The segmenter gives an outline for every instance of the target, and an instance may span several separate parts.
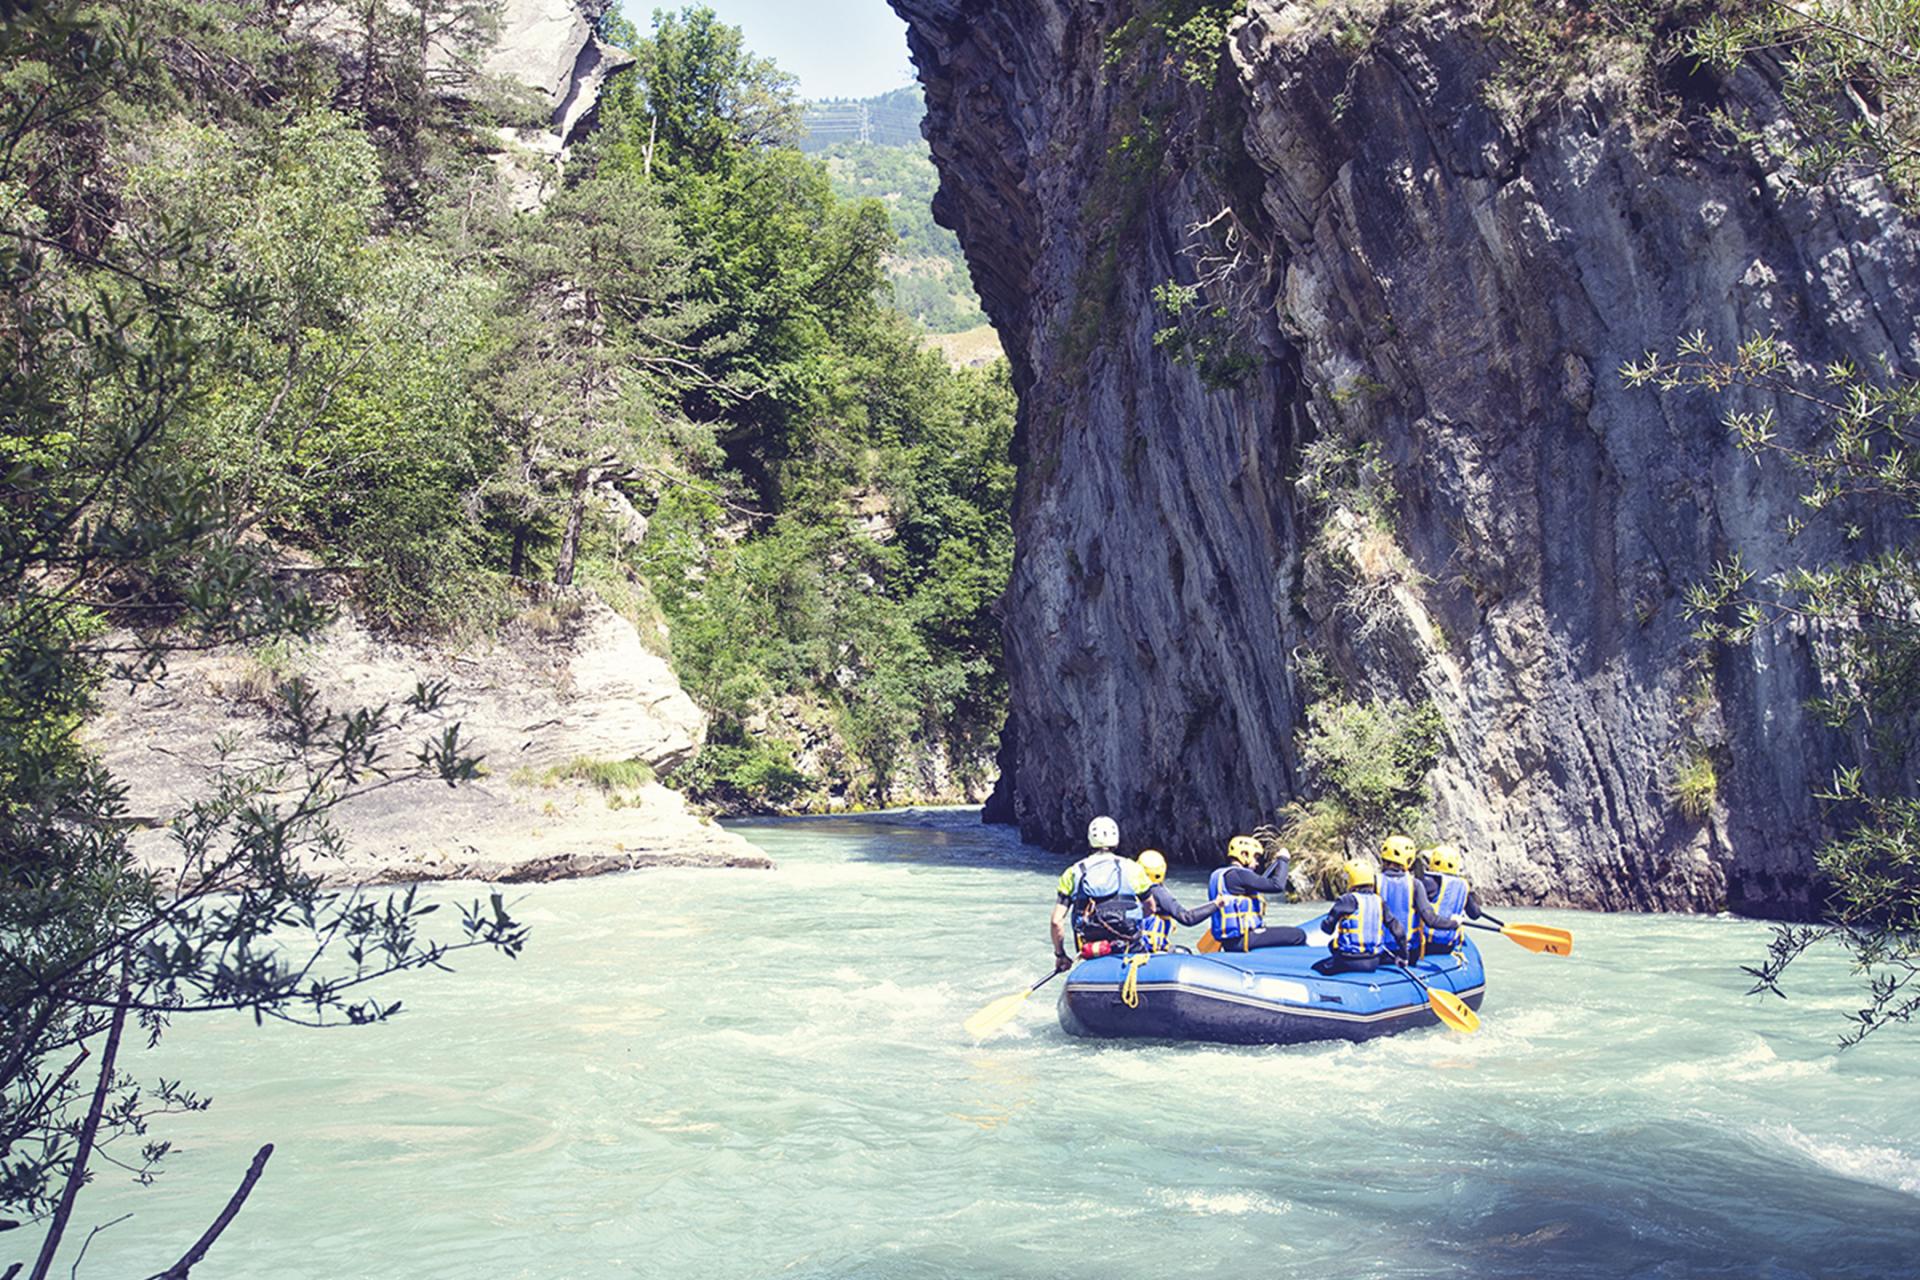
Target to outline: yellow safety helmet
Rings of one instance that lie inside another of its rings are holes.
[[[1167,864],[1164,856],[1157,850],[1148,849],[1141,852],[1136,861],[1155,884],[1164,882],[1167,872]]]
[[[1440,844],[1426,851],[1425,856],[1428,868],[1438,874],[1458,875],[1461,873],[1463,863],[1461,854],[1457,847],[1449,844]]]
[[[1236,835],[1229,840],[1225,854],[1229,860],[1242,865],[1251,866],[1257,862],[1263,853],[1263,848],[1259,841],[1252,836]]]
[[[1345,872],[1349,890],[1364,888],[1378,889],[1378,879],[1377,874],[1372,866],[1363,862],[1355,860],[1345,863]]]
[[[1416,848],[1413,841],[1405,835],[1395,834],[1386,838],[1382,845],[1380,853],[1381,860],[1385,863],[1410,870],[1416,855]]]

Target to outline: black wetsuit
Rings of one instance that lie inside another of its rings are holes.
[[[1241,865],[1227,868],[1219,884],[1224,892],[1243,896],[1272,895],[1284,903],[1288,889],[1289,861],[1283,857],[1270,864],[1266,874]],[[1291,946],[1305,944],[1307,933],[1298,927],[1287,925],[1267,925],[1250,934],[1229,940],[1222,944],[1225,950],[1248,950],[1272,946]]]
[[[1143,903],[1149,903],[1153,912],[1171,919],[1183,926],[1192,927],[1208,919],[1216,908],[1215,902],[1209,901],[1191,909],[1183,908],[1164,884],[1155,884],[1143,899]]]
[[[1343,955],[1336,952],[1314,965],[1315,970],[1324,974],[1344,972],[1374,972],[1388,956],[1361,957]],[[1336,900],[1320,924],[1321,929],[1331,936],[1335,933],[1338,920],[1359,910],[1355,893],[1350,892]],[[1383,927],[1393,939],[1399,953],[1404,954],[1406,946],[1406,935],[1403,928],[1392,914],[1383,908],[1381,914]]]

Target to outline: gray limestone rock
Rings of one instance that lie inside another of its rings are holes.
[[[1724,349],[1757,332],[1773,332],[1811,367],[1842,357],[1920,373],[1920,236],[1875,182],[1802,186],[1764,154],[1719,143],[1691,104],[1678,122],[1636,119],[1604,84],[1587,87],[1535,127],[1513,130],[1480,92],[1499,55],[1469,8],[1446,3],[1377,6],[1370,40],[1335,39],[1312,5],[1251,0],[1211,86],[1108,71],[1109,35],[1136,7],[1035,0],[898,0],[929,101],[928,135],[944,178],[936,212],[959,232],[1021,392],[1016,562],[1004,614],[1013,706],[991,815],[1064,849],[1101,810],[1118,816],[1128,840],[1215,862],[1226,836],[1271,818],[1306,787],[1294,746],[1305,712],[1296,654],[1320,653],[1354,695],[1432,698],[1448,726],[1433,784],[1442,831],[1466,845],[1483,888],[1526,902],[1804,914],[1818,906],[1810,855],[1826,831],[1812,793],[1853,750],[1806,707],[1820,687],[1808,635],[1783,625],[1737,653],[1701,649],[1681,594],[1731,554],[1763,574],[1842,547],[1820,532],[1789,546],[1782,529],[1798,498],[1790,477],[1744,458],[1720,421],[1728,408],[1773,409],[1790,438],[1807,438],[1817,421],[1795,400],[1739,391],[1721,399],[1628,389],[1620,366],[1697,331]],[[1392,519],[1377,537],[1297,491],[1301,451],[1317,439],[1372,445]],[[1157,346],[1156,286],[1172,281],[1229,310],[1240,376],[1210,381]],[[1697,745],[1712,750],[1720,780],[1710,816],[1689,820],[1670,794],[1679,759]],[[1687,90],[1778,118],[1765,67]],[[1869,527],[1863,550],[1910,533]],[[1313,548],[1330,544],[1346,555],[1338,573]]]
[[[486,71],[516,80],[542,95],[551,108],[551,129],[563,140],[571,140],[580,123],[588,118],[609,75],[633,63],[631,55],[602,41],[595,26],[611,7],[611,0],[505,0],[500,17],[500,35],[486,62]]]
[[[663,770],[687,758],[704,740],[706,720],[663,658],[645,648],[633,626],[588,591],[561,598],[571,618],[537,628],[517,623],[493,641],[462,644],[396,641],[343,616],[315,641],[267,662],[245,651],[183,652],[172,657],[163,683],[110,690],[88,734],[108,768],[125,787],[132,820],[154,828],[210,791],[216,768],[282,758],[264,705],[277,682],[297,674],[309,680],[321,704],[341,712],[402,701],[421,681],[446,683],[442,713],[397,746],[404,756],[443,725],[458,723],[470,751],[483,757],[485,777],[455,788],[426,779],[371,790],[341,806],[336,815],[347,848],[314,869],[332,882],[357,883],[459,878],[552,878],[573,867],[580,875],[647,865],[756,865],[753,846],[692,812],[678,793],[651,781],[613,798],[567,777],[569,764],[639,760]],[[164,862],[170,847],[157,833],[140,843],[145,855]]]

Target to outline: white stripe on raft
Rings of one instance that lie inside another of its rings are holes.
[[[1157,990],[1173,990],[1224,1002],[1301,1016],[1348,1022],[1372,1022],[1432,1011],[1426,999],[1398,1008],[1369,1013],[1338,1011],[1310,1005],[1298,1005],[1248,997],[1178,982],[1137,982],[1136,991],[1142,993]],[[1077,983],[1068,988],[1070,993],[1119,993],[1120,984]],[[1463,999],[1485,993],[1483,985],[1452,993]]]

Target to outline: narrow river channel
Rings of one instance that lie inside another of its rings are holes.
[[[157,1186],[136,1189],[110,1167],[82,1199],[73,1231],[132,1212],[91,1243],[80,1277],[145,1276],[172,1262],[215,1214],[261,1141],[278,1146],[264,1180],[195,1280],[229,1277],[982,1277],[1139,1276],[1888,1277],[1920,1275],[1920,1032],[1898,1026],[1841,1055],[1831,1047],[1852,992],[1841,964],[1809,961],[1791,1002],[1748,998],[1739,965],[1764,952],[1765,926],[1723,919],[1511,912],[1576,931],[1576,958],[1559,961],[1490,939],[1484,1030],[1469,1038],[1434,1029],[1365,1044],[1263,1049],[1085,1043],[1060,1033],[1048,989],[1000,1036],[976,1047],[959,1026],[978,1005],[1047,971],[1046,919],[1060,863],[962,812],[743,825],[780,864],[777,872],[659,871],[526,889],[516,910],[536,931],[521,962],[484,958],[402,989],[408,1010],[386,1027],[317,1033],[234,1020],[188,1023],[130,1065],[143,1077],[179,1077],[216,1098],[208,1112],[158,1122],[178,1146]],[[1204,897],[1199,876],[1174,874],[1182,899]]]

